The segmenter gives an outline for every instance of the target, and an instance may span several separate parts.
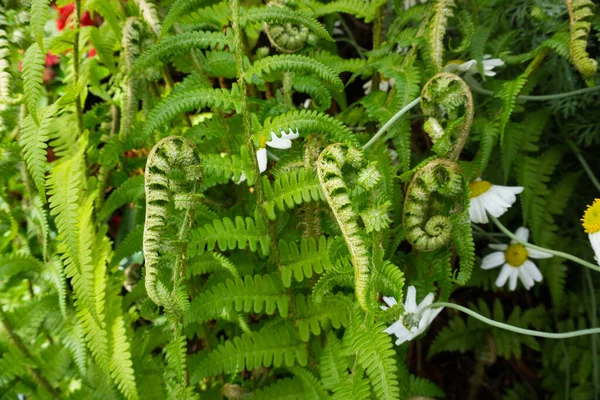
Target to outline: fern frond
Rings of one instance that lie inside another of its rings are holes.
[[[150,27],[155,35],[159,36],[161,29],[161,24],[160,20],[156,6],[152,0],[136,0],[136,3],[140,10],[143,18],[147,23]]]
[[[414,375],[409,375],[408,392],[410,396],[418,397],[441,398],[445,398],[445,393],[434,383],[426,379],[418,377]]]
[[[314,285],[312,295],[316,304],[321,304],[326,295],[332,291],[335,286],[340,286],[350,288],[354,288],[354,273],[352,268],[349,264],[346,268],[340,270],[334,269],[328,271],[319,278],[318,282]]]
[[[188,248],[191,256],[204,251],[212,251],[218,246],[221,251],[237,249],[244,249],[248,246],[251,251],[256,252],[259,244],[261,250],[264,255],[268,255],[270,250],[269,248],[270,238],[267,233],[263,220],[257,210],[254,218],[237,216],[234,221],[227,217],[221,220],[217,219],[210,224],[193,229],[191,233],[191,240]]]
[[[171,29],[175,22],[180,18],[186,14],[191,11],[199,8],[206,5],[206,0],[180,0],[175,2],[169,10],[166,16],[163,21],[162,26],[160,33],[160,37],[165,36]]]
[[[264,199],[263,206],[266,211],[269,218],[273,220],[276,219],[275,206],[280,211],[285,211],[286,209],[291,209],[305,202],[324,200],[324,196],[321,190],[320,185],[315,174],[310,170],[302,168],[293,170],[279,175],[272,184],[267,177],[263,175],[263,183]]]
[[[6,254],[0,256],[0,276],[7,277],[15,276],[21,272],[24,271],[37,273],[42,271],[43,263],[39,260],[29,255],[15,254]]]
[[[44,29],[48,16],[48,12],[50,0],[33,0],[31,3],[31,7],[30,11],[31,17],[31,29],[34,36],[38,45],[42,52],[44,52],[44,46],[43,42],[44,36]]]
[[[298,377],[286,378],[277,380],[276,382],[264,388],[258,390],[249,396],[249,400],[298,400],[305,399],[306,397],[305,389],[302,381]]]
[[[431,21],[429,25],[429,44],[431,56],[436,72],[442,71],[444,59],[444,48],[443,39],[446,33],[446,30],[449,18],[453,16],[453,9],[456,5],[454,0],[438,0],[434,7],[434,13]]]
[[[280,278],[276,275],[245,276],[244,278],[229,279],[224,283],[220,283],[203,292],[194,299],[186,316],[186,324],[198,321],[205,321],[207,317],[211,317],[223,310],[235,309],[237,311],[260,313],[264,311],[267,315],[272,315],[277,309],[283,317],[287,316],[289,307],[290,297],[283,286]]]
[[[229,272],[232,278],[239,278],[239,275],[233,263],[228,258],[221,254],[216,252],[208,253],[209,252],[195,256],[186,262],[186,277],[189,277],[197,275],[211,273],[224,270]]]
[[[194,89],[169,95],[158,103],[150,113],[143,127],[142,135],[148,137],[156,129],[166,124],[180,114],[205,107],[227,111],[234,109],[239,113],[241,110],[241,97],[237,84],[233,84],[231,90],[223,89],[204,88]]]
[[[293,328],[286,324],[267,327],[256,333],[242,335],[229,340],[219,346],[214,350],[202,356],[196,364],[191,377],[191,383],[194,384],[207,377],[238,372],[244,369],[250,370],[261,367],[278,367],[285,366],[290,367],[295,364],[302,366],[307,365],[308,359],[306,344],[302,342]]]
[[[265,120],[260,134],[268,138],[271,132],[279,132],[282,130],[287,131],[290,129],[297,130],[303,135],[314,133],[322,134],[329,139],[331,143],[342,142],[349,146],[358,146],[358,141],[353,133],[340,121],[326,114],[315,111],[303,110],[294,110],[270,119]]]
[[[109,265],[113,266],[117,266],[123,258],[133,255],[137,252],[142,251],[143,237],[143,225],[139,225],[131,231],[127,235],[118,245],[115,249],[113,253],[111,261],[110,260]]]
[[[23,61],[23,89],[28,110],[36,124],[39,124],[39,120],[37,112],[37,104],[42,88],[45,60],[45,56],[36,42],[31,44],[25,53]]]
[[[331,96],[326,87],[322,84],[320,80],[312,76],[300,75],[294,75],[293,83],[293,88],[296,92],[308,94],[313,100],[313,104],[316,110],[322,112],[330,108],[331,104]]]
[[[321,376],[321,380],[325,388],[332,390],[333,389],[347,378],[347,364],[342,343],[333,332],[329,332],[326,339],[325,345],[319,359],[319,375]]]
[[[570,39],[569,46],[571,59],[576,68],[581,74],[589,86],[593,86],[594,78],[598,68],[598,64],[596,60],[590,56],[586,49],[588,38],[591,28],[591,21],[594,17],[594,3],[590,0],[565,0],[568,9],[570,22]]]
[[[222,50],[228,48],[233,52],[233,39],[230,29],[226,33],[205,31],[184,32],[173,36],[170,36],[160,41],[140,55],[132,67],[132,73],[138,72],[147,68],[153,67],[157,63],[167,58],[187,54],[194,49],[218,49]]]
[[[280,269],[284,287],[291,287],[292,275],[297,282],[301,282],[306,278],[312,278],[313,272],[320,274],[325,270],[332,268],[328,253],[328,244],[325,236],[320,236],[318,242],[313,238],[303,238],[300,243],[300,249],[298,249],[298,245],[294,242],[279,241],[279,248],[281,260],[281,267]]]
[[[318,37],[318,38],[333,42],[334,40],[323,26],[314,18],[300,10],[293,10],[288,8],[278,7],[252,7],[242,14],[241,24],[242,26],[264,22],[271,24],[282,24],[289,23],[306,27]]]
[[[361,399],[373,398],[372,397],[370,380],[364,375],[364,370],[358,365],[352,373],[346,375],[340,383],[333,388],[333,393],[332,400]]]
[[[49,130],[56,111],[55,106],[48,106],[44,111],[38,126],[33,120],[32,115],[28,115],[23,122],[19,143],[23,150],[25,162],[43,201],[46,202],[45,183],[45,176],[47,160],[46,148],[49,137]]]
[[[289,369],[303,384],[305,391],[305,399],[310,400],[325,400],[329,399],[328,394],[325,389],[320,382],[316,378],[313,374],[304,368],[296,366],[294,366],[289,368]]]
[[[365,73],[370,73],[369,68],[367,68],[367,60],[360,58],[346,59],[334,54],[329,53],[325,51],[318,51],[311,55],[312,58],[330,67],[339,74],[343,72],[357,73],[361,71]]]
[[[298,330],[300,337],[303,341],[308,341],[311,333],[314,335],[321,335],[321,329],[326,330],[329,324],[336,329],[342,326],[346,327],[348,325],[349,309],[352,303],[352,297],[341,293],[325,296],[322,303],[317,307],[314,303],[312,297],[307,297],[300,293],[295,297],[296,312],[294,316],[296,326]]]
[[[250,82],[254,75],[261,77],[276,71],[289,72],[301,72],[315,76],[326,82],[331,83],[338,91],[343,91],[344,87],[343,83],[336,72],[332,69],[323,64],[312,59],[306,56],[295,54],[286,54],[262,58],[254,63],[254,64],[244,72]]]
[[[392,342],[388,334],[384,332],[385,327],[382,322],[371,323],[364,320],[364,314],[358,309],[354,309],[352,315],[350,325],[344,338],[344,340],[347,344],[358,357],[358,362],[365,370],[371,382],[375,394],[378,399],[396,399],[400,396],[397,375],[396,354],[393,348]]]
[[[128,400],[138,400],[138,396],[130,350],[130,345],[126,333],[124,321],[122,315],[118,315],[113,321],[111,342],[112,342],[110,366],[111,371],[111,375],[119,389]]]
[[[225,184],[231,180],[238,181],[242,173],[241,159],[237,154],[229,155],[223,153],[221,154],[208,154],[204,155],[203,160],[205,171],[204,189],[220,184]]]
[[[307,6],[313,11],[316,17],[320,17],[334,13],[345,13],[350,14],[358,18],[363,19],[367,23],[371,22],[376,17],[376,11],[381,5],[385,4],[385,0],[375,0],[371,2],[366,2],[359,0],[338,0],[327,3],[323,3],[314,0],[307,2]]]
[[[98,220],[102,221],[107,219],[118,209],[126,204],[135,202],[144,196],[144,175],[138,175],[129,178],[124,182],[115,190],[113,191],[105,202],[102,209],[98,212],[97,216]]]

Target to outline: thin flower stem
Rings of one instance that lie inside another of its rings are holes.
[[[490,220],[494,222],[499,229],[505,234],[512,239],[526,247],[529,248],[540,251],[570,260],[575,262],[586,267],[594,270],[600,273],[600,266],[591,263],[581,259],[577,257],[567,253],[549,249],[534,245],[521,240],[518,238],[511,232],[496,218],[491,215],[489,215]]]
[[[582,166],[591,181],[598,191],[600,192],[600,183],[591,169],[589,165],[581,153],[579,149],[571,140],[567,140],[567,143],[571,148],[575,154]]]
[[[600,90],[600,86],[596,86],[592,87],[584,88],[566,92],[548,95],[522,95],[517,97],[518,100],[531,101],[544,101],[553,100],[575,96],[581,94],[592,92]],[[467,81],[472,90],[478,93],[494,97],[495,93],[482,87],[479,83],[469,76],[465,76],[465,81]]]
[[[404,107],[400,110],[382,126],[379,130],[362,148],[363,150],[366,149],[375,143],[396,121],[419,103],[421,97],[417,97],[417,98]]]
[[[443,302],[436,302],[423,309],[444,307],[451,308],[462,312],[474,318],[491,326],[517,333],[531,336],[552,339],[564,339],[588,335],[591,335],[600,333],[600,328],[585,329],[581,330],[567,332],[555,333],[539,331],[522,328],[496,321],[479,314],[478,313],[467,308],[453,303]]]

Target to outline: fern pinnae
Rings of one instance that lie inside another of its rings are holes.
[[[264,199],[263,206],[266,211],[269,218],[273,220],[276,219],[275,208],[282,212],[288,209],[292,209],[298,205],[314,201],[324,200],[320,185],[314,173],[310,170],[301,168],[279,175],[272,184],[266,176],[263,177],[263,183]]]
[[[31,3],[31,28],[38,45],[42,52],[44,52],[44,46],[43,42],[44,36],[44,27],[46,23],[48,16],[48,12],[50,0],[33,0]]]
[[[444,50],[443,37],[444,39],[449,18],[453,16],[453,9],[456,5],[454,0],[437,0],[434,6],[434,14],[430,23],[429,30],[429,44],[431,57],[437,72],[441,71],[443,66]]]
[[[269,56],[256,61],[252,66],[245,71],[246,78],[250,81],[254,75],[262,77],[275,71],[290,72],[306,72],[315,76],[326,82],[331,83],[338,91],[343,91],[344,87],[343,83],[336,72],[329,67],[306,56],[295,54],[285,54],[283,55]]]
[[[169,177],[172,168],[179,168],[190,173],[183,179],[193,181],[202,179],[202,165],[191,143],[185,138],[170,136],[159,141],[153,148],[148,157],[145,170],[145,181],[146,211],[143,244],[143,251],[145,260],[146,272],[145,282],[148,295],[156,304],[161,305],[163,300],[159,298],[156,288],[158,277],[158,270],[160,255],[161,243],[165,240],[162,236],[162,232],[167,222],[168,214],[168,205],[173,199],[172,191],[178,188],[184,189],[187,182],[177,182]]]
[[[569,48],[572,61],[576,68],[581,74],[589,86],[593,86],[594,77],[598,68],[598,62],[590,56],[586,49],[588,38],[591,28],[591,21],[594,17],[594,12],[595,4],[590,0],[565,0],[569,14],[570,26],[570,35]]]
[[[360,235],[360,229],[358,225],[358,216],[352,208],[349,196],[349,191],[342,174],[342,168],[345,162],[347,150],[340,144],[333,144],[324,149],[317,162],[317,169],[320,183],[326,199],[341,230],[351,255],[354,272],[355,293],[358,301],[363,309],[367,310],[367,284],[369,279],[370,263],[366,245]]]
[[[45,63],[45,56],[36,42],[31,44],[25,53],[25,56],[23,60],[23,89],[28,110],[36,124],[39,125],[39,119],[37,111],[37,107],[38,99],[42,89],[44,65]]]

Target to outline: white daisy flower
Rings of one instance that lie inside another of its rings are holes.
[[[528,248],[512,239],[510,245],[500,244],[490,244],[489,247],[498,251],[485,256],[482,260],[481,268],[487,270],[503,265],[499,275],[495,282],[496,287],[502,287],[509,280],[509,288],[512,292],[516,289],[517,281],[519,278],[527,290],[534,286],[535,282],[541,282],[543,278],[535,263],[534,263],[527,258],[542,259],[553,257],[550,254]],[[529,231],[527,228],[521,227],[515,232],[515,236],[525,243],[528,239]]]
[[[487,181],[478,179],[469,184],[470,192],[470,205],[469,212],[471,221],[475,223],[488,223],[488,217],[486,212],[497,218],[504,214],[516,201],[516,195],[522,192],[525,188],[518,186],[514,187],[494,185]]]
[[[290,127],[289,134],[282,130],[280,133],[281,137],[279,137],[273,132],[271,132],[271,140],[267,141],[265,137],[261,135],[259,148],[256,150],[256,154],[259,170],[261,174],[267,169],[268,159],[266,146],[279,149],[287,149],[291,148],[292,144],[291,140],[296,140],[299,136],[298,128],[294,133]],[[243,171],[239,180],[234,183],[239,184],[247,179]]]
[[[465,73],[471,75],[478,73],[477,62],[476,60],[471,60],[464,62],[457,60],[458,61],[451,62],[445,66],[444,71],[454,73]],[[493,68],[499,67],[504,65],[504,63],[501,59],[497,58],[491,58],[491,55],[485,54],[482,61],[485,76],[495,76],[496,74]]]
[[[379,90],[382,91],[387,92],[390,88],[394,86],[395,82],[394,79],[384,80],[386,79],[381,79],[379,83]],[[363,84],[364,94],[367,95],[372,92],[372,80],[369,80]]]
[[[600,265],[600,199],[596,198],[591,206],[588,206],[581,221],[584,229],[586,233],[588,233],[590,242],[594,251],[595,255],[596,262]]]
[[[429,326],[438,314],[442,311],[443,307],[434,309],[430,308],[423,310],[426,307],[432,304],[435,296],[433,293],[429,293],[417,306],[416,299],[416,287],[410,286],[407,292],[406,300],[404,304],[404,314],[394,323],[384,330],[386,333],[395,335],[397,338],[395,344],[400,345],[405,342],[413,339],[423,333]],[[379,306],[383,311],[397,304],[395,298],[391,297],[382,297],[387,306]]]

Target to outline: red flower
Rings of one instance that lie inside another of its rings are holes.
[[[60,32],[65,28],[67,21],[69,17],[73,12],[75,7],[75,3],[70,3],[65,6],[58,9],[59,13],[59,17],[56,21],[57,28]],[[86,11],[81,15],[80,26],[90,26],[95,25],[93,20],[92,20],[88,11]]]
[[[48,52],[45,58],[45,65],[46,67],[50,67],[54,65],[58,64],[59,60],[60,60],[59,56],[55,55],[54,55],[50,52]]]
[[[89,54],[87,54],[89,58],[94,57],[96,54],[97,53],[95,48],[91,47],[91,48],[88,53]]]

